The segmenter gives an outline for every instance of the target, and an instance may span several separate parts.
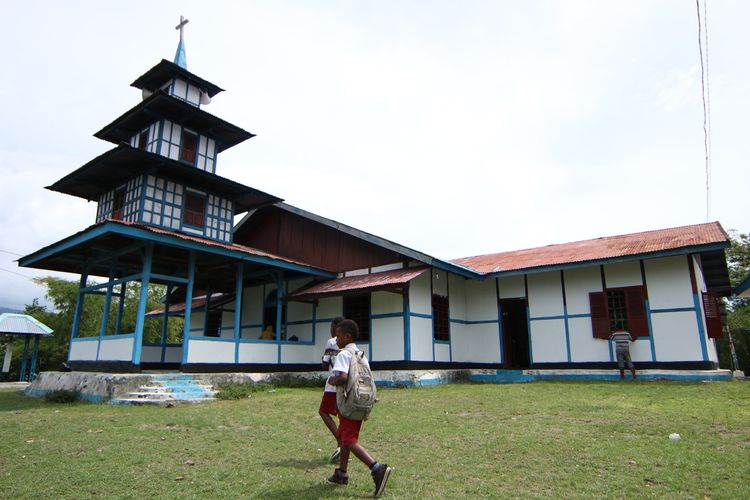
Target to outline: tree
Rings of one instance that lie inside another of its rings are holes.
[[[735,345],[735,349],[740,367],[746,374],[750,374],[750,298],[732,298],[727,301],[727,324],[732,334]],[[729,230],[730,246],[726,252],[730,280],[732,287],[738,286],[750,273],[750,234],[743,234],[733,230]],[[718,340],[717,345],[719,352],[720,366],[727,368],[732,367],[729,342],[727,335]]]

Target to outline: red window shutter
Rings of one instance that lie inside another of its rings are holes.
[[[589,294],[592,326],[593,334],[594,338],[600,338],[607,339],[610,335],[610,323],[608,313],[607,297],[605,292],[593,292]]]
[[[706,320],[707,332],[709,338],[720,338],[722,335],[722,328],[721,313],[719,305],[719,299],[717,295],[711,291],[707,293],[702,293],[702,298],[705,317]]]
[[[624,290],[625,294],[628,319],[628,330],[633,337],[649,337],[648,321],[645,306],[645,299],[642,286],[636,287],[629,287]]]

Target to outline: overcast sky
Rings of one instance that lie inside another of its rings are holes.
[[[444,259],[704,222],[707,218],[701,75],[695,1],[395,1],[240,2],[218,1],[3,2],[0,22],[2,118],[0,128],[0,306],[22,307],[45,293],[29,279],[49,273],[17,267],[14,260],[94,224],[96,204],[43,189],[113,146],[91,135],[140,101],[140,92],[128,85],[162,58],[172,60],[179,38],[174,28],[182,14],[190,20],[184,32],[189,70],[227,90],[203,109],[258,135],[219,156],[218,174],[283,198],[290,204]],[[748,161],[750,1],[716,0],[708,5],[708,43],[711,122],[712,170],[710,220],[719,220],[726,229],[750,231],[750,171]]]

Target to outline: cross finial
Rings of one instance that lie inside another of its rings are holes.
[[[183,38],[183,29],[185,25],[190,21],[182,16],[180,16],[180,23],[174,29],[179,30],[180,34],[180,39],[182,42]]]

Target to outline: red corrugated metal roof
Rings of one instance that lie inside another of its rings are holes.
[[[452,262],[469,268],[483,274],[575,263],[651,253],[682,248],[728,242],[728,236],[718,222],[709,223],[607,237],[535,248],[455,259]]]
[[[428,267],[418,268],[400,269],[363,275],[344,277],[328,281],[317,283],[288,295],[287,297],[292,299],[297,298],[339,294],[344,292],[356,290],[371,290],[377,288],[386,288],[404,284],[419,276],[428,270]]]

